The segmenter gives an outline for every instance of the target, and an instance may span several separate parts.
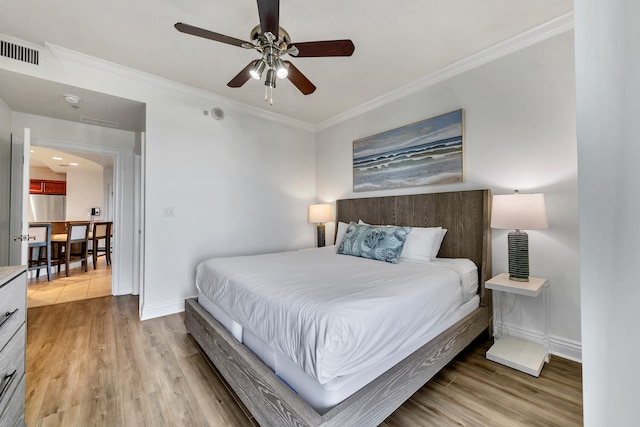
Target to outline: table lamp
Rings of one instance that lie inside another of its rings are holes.
[[[525,282],[529,281],[528,234],[521,230],[526,229],[531,230],[548,228],[544,197],[543,193],[529,194],[521,194],[516,190],[514,194],[493,196],[491,222],[491,228],[515,230],[508,233],[508,252],[509,274],[510,280]]]
[[[332,213],[330,204],[315,204],[309,206],[309,222],[313,223],[317,223],[317,247],[325,247],[325,227],[324,223],[332,220]]]

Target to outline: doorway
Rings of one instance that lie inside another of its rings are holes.
[[[52,234],[60,240],[62,230],[66,230],[68,222],[77,221],[89,221],[93,224],[106,222],[114,225],[113,207],[114,203],[114,156],[110,155],[57,149],[32,145],[29,158],[29,175],[31,186],[29,206],[29,222],[50,222],[53,226]],[[27,296],[27,306],[31,308],[92,298],[112,295],[112,266],[110,262],[112,251],[111,238],[100,241],[98,246],[103,250],[96,253],[95,265],[91,254],[87,262],[87,270],[79,263],[71,264],[68,276],[64,266],[52,269],[51,280],[44,274],[31,271],[28,279]],[[58,183],[57,187],[65,189],[57,195],[41,194],[41,183],[49,185]],[[60,198],[65,202],[61,212],[53,212],[48,198]],[[91,251],[95,250],[91,242],[88,247]],[[42,206],[49,209],[37,209]],[[109,248],[105,247],[108,240]]]

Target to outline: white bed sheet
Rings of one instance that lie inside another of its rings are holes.
[[[241,342],[253,352],[314,409],[322,415],[327,411],[353,394],[395,365],[442,332],[475,310],[479,305],[479,296],[476,294],[424,335],[415,339],[413,343],[366,370],[353,374],[336,378],[324,384],[319,384],[284,356],[275,352],[269,345],[248,331],[243,331],[242,326],[235,322],[203,294],[198,292],[198,303],[215,318]]]
[[[403,351],[419,336],[423,336],[438,323],[458,309],[463,301],[461,278],[456,269],[434,263],[404,263],[394,264],[337,254],[334,248],[328,248],[252,256],[212,259],[201,263],[197,269],[196,284],[200,293],[215,303],[229,318],[266,343],[275,352],[284,356],[308,375],[321,384],[368,369],[389,358],[392,354]]]

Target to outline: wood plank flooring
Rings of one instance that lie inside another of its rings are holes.
[[[27,380],[26,423],[31,426],[250,426],[255,424],[205,359],[194,340],[185,333],[182,313],[141,322],[138,318],[138,298],[131,296],[97,298],[29,309],[27,321]],[[582,426],[581,368],[579,364],[553,357],[538,379],[487,360],[484,355],[492,341],[483,336],[470,347],[386,420],[381,427],[435,426]]]

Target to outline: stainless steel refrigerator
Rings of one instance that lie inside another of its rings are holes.
[[[62,195],[31,194],[29,197],[29,222],[46,222],[65,221],[66,205],[66,196]]]

